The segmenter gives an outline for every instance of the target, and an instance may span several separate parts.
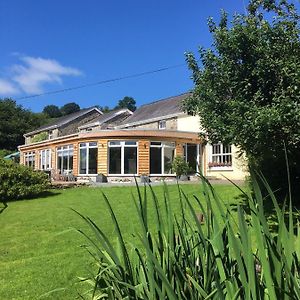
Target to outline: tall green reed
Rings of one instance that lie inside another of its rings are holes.
[[[117,237],[117,245],[107,236],[95,222],[88,217],[79,214],[90,227],[93,235],[82,232],[90,242],[93,247],[90,252],[98,266],[98,273],[82,280],[89,282],[93,286],[84,297],[95,299],[263,299],[300,299],[299,254],[297,250],[300,240],[299,222],[295,223],[290,198],[288,207],[284,206],[280,208],[275,196],[263,177],[259,175],[259,180],[263,183],[273,204],[276,229],[272,229],[264,210],[264,200],[256,177],[252,176],[253,194],[249,194],[236,186],[245,197],[250,213],[246,213],[244,207],[238,205],[236,214],[222,200],[208,181],[202,176],[203,194],[189,199],[178,185],[178,195],[180,203],[180,213],[174,214],[167,186],[164,186],[163,199],[158,199],[151,186],[142,188],[137,185],[137,199],[133,198],[140,226],[136,233],[136,240],[129,245],[124,239],[118,221],[107,197],[102,193],[103,198],[107,205]],[[155,214],[154,226],[149,227],[149,204],[151,200]],[[203,214],[203,218],[199,218],[199,210]]]

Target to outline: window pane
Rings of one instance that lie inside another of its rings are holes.
[[[68,157],[67,156],[63,156],[63,171],[68,169]]]
[[[152,145],[155,146],[158,145],[156,146],[161,146],[161,142],[151,142],[151,147]]]
[[[91,174],[97,174],[97,162],[98,148],[89,148],[89,164],[88,173]]]
[[[150,173],[153,174],[161,174],[162,172],[161,164],[162,166],[161,157],[162,149],[158,147],[153,147],[155,148],[150,148]]]
[[[110,141],[109,144],[109,146],[120,146],[121,142],[119,141]]]
[[[80,143],[80,147],[86,147],[86,143]]]
[[[136,141],[125,141],[125,145],[131,145],[136,146],[137,142],[136,144]]]
[[[97,142],[90,142],[89,145],[89,147],[97,147]]]
[[[57,168],[58,170],[62,171],[62,156],[59,155],[57,159]]]
[[[80,149],[80,172],[78,173],[82,174],[86,174],[87,172],[86,167],[86,163],[87,149]]]
[[[119,147],[114,147],[109,149],[109,174],[121,174],[121,148]]]
[[[172,164],[174,157],[174,149],[172,148],[164,148],[164,173],[167,174],[171,174],[172,172]]]
[[[137,148],[135,147],[125,147],[124,150],[124,173],[127,174],[136,174],[137,172]]]

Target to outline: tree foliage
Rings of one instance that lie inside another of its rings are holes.
[[[236,144],[246,153],[251,163],[260,167],[269,174],[278,172],[277,177],[281,175],[285,155],[284,150],[285,144],[290,160],[290,166],[295,177],[299,176],[300,148],[300,96],[299,92],[300,66],[299,16],[295,7],[286,1],[266,0],[254,0],[249,3],[247,14],[234,15],[232,22],[228,21],[227,14],[223,11],[220,23],[216,24],[211,18],[209,22],[209,28],[213,38],[212,49],[200,48],[200,54],[201,67],[192,53],[187,53],[186,57],[195,85],[193,95],[183,104],[188,113],[199,114],[210,140]]]
[[[114,108],[116,109],[123,108],[127,108],[132,111],[135,111],[136,109],[136,101],[131,97],[125,96],[123,99],[118,101],[118,105]]]
[[[44,107],[43,112],[45,114],[51,118],[56,118],[61,116],[62,114],[58,106],[54,105],[48,105]]]
[[[17,105],[15,101],[10,99],[0,99],[0,149],[15,150],[18,145],[24,144],[24,139],[23,134],[37,128],[46,122],[47,118],[42,114],[37,114],[30,111],[24,108],[20,105]]]
[[[80,106],[74,102],[69,102],[71,103],[68,103],[64,105],[60,108],[60,111],[62,115],[67,115],[75,112],[80,111]]]

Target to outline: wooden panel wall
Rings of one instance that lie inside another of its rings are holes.
[[[106,175],[108,174],[108,140],[106,139],[102,139],[104,140],[98,140],[98,174],[101,174],[99,173]]]
[[[138,143],[138,175],[147,174],[147,176],[150,172],[149,160],[150,154],[150,141],[148,140],[139,140]]]
[[[183,143],[178,143],[177,141],[176,145],[175,154],[177,156],[182,156],[184,155],[183,150]]]
[[[73,146],[73,173],[76,177],[78,175],[79,163],[79,158],[78,160],[79,152],[79,148],[78,143],[74,143]]]

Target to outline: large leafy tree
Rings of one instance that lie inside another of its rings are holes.
[[[48,105],[44,107],[43,112],[45,114],[51,118],[56,118],[61,116],[62,114],[58,106],[54,105]]]
[[[192,53],[187,53],[186,58],[193,75],[195,86],[193,94],[184,104],[186,110],[191,113],[199,115],[206,130],[210,140],[236,144],[247,156],[251,165],[263,171],[275,187],[282,187],[282,175],[285,170],[285,148],[287,152],[293,181],[299,181],[300,171],[300,63],[299,16],[295,7],[286,1],[268,0],[254,0],[249,3],[246,14],[235,15],[230,23],[225,12],[222,15],[220,23],[216,24],[213,20],[209,20],[209,26],[213,39],[212,49],[199,49],[201,65]]]
[[[62,115],[67,115],[75,112],[80,111],[80,106],[74,102],[69,102],[71,103],[68,103],[61,107],[60,110]]]
[[[125,96],[123,99],[118,101],[118,105],[114,108],[116,109],[123,108],[127,108],[132,111],[135,111],[136,109],[136,101],[131,97]]]
[[[30,111],[31,110],[24,109],[21,105],[17,105],[15,101],[10,99],[0,99],[0,149],[16,150],[18,145],[24,144],[24,140],[23,133],[36,129],[47,121],[46,117],[42,114],[36,114]]]

